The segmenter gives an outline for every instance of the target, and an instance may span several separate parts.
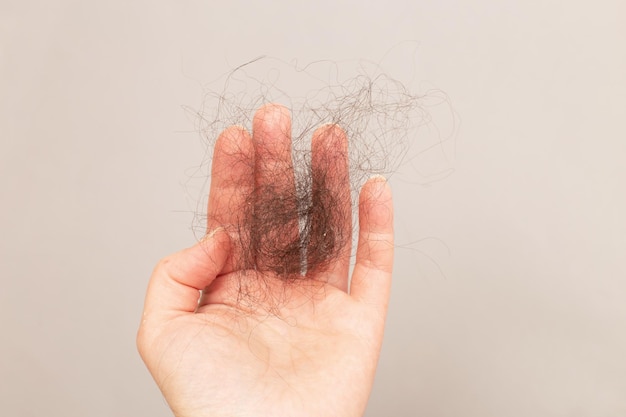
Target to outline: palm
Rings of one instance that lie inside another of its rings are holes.
[[[169,364],[160,371],[163,378],[161,385],[168,396],[182,399],[181,403],[170,403],[175,410],[218,410],[226,404],[236,405],[242,409],[256,410],[257,415],[280,416],[295,416],[301,410],[319,410],[308,415],[350,416],[358,414],[364,407],[370,387],[361,385],[363,380],[371,380],[376,365],[378,346],[380,335],[373,334],[370,320],[381,319],[374,317],[363,317],[368,313],[344,293],[328,287],[329,293],[312,307],[307,303],[298,309],[286,311],[283,317],[271,314],[251,314],[223,305],[208,305],[201,313],[172,321],[163,335],[164,348],[161,354],[163,364]],[[220,393],[213,397],[205,393]],[[350,397],[351,402],[341,401]],[[199,383],[189,384],[191,379]]]
[[[384,183],[372,180],[362,191],[361,229],[351,290],[348,294],[348,255],[335,259],[324,272],[308,273],[305,285],[286,283],[276,274],[239,270],[242,237],[228,227],[236,221],[238,198],[237,190],[224,184],[242,183],[216,174],[221,167],[232,163],[216,149],[213,180],[209,205],[209,229],[224,228],[194,247],[165,259],[153,273],[138,341],[140,351],[160,388],[177,416],[232,415],[253,416],[358,416],[363,412],[370,392],[381,344],[388,295],[392,253],[391,238],[390,197]],[[244,170],[228,175],[242,177],[258,175]],[[255,130],[270,129],[278,123],[274,116],[273,124]],[[163,302],[166,293],[178,299]],[[349,210],[350,202],[344,200],[342,210]],[[197,301],[198,289],[203,289],[203,296]],[[336,187],[347,187],[346,183],[338,183]],[[246,290],[242,299],[242,284]]]

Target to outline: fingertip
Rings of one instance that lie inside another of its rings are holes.
[[[225,137],[229,138],[233,137],[237,137],[243,134],[247,134],[247,129],[242,125],[238,124],[234,124],[225,128],[220,135],[220,137]]]
[[[179,283],[200,290],[210,283],[221,271],[230,253],[231,244],[231,240],[229,235],[223,227],[217,227],[209,232],[194,245],[173,255],[170,262],[165,263],[168,277],[169,276]]]
[[[318,159],[318,164],[323,162],[332,163],[338,158],[343,158],[347,164],[347,158],[348,142],[346,133],[338,124],[325,124],[314,131],[311,141],[311,148],[314,158]],[[329,158],[329,154],[334,157]]]
[[[313,138],[313,143],[324,143],[329,141],[333,142],[340,141],[345,141],[346,137],[346,133],[338,124],[334,123],[328,123],[319,127],[314,131]]]
[[[388,181],[381,175],[373,175],[362,187],[359,198],[359,208],[361,221],[361,225],[366,227],[367,231],[382,232],[389,232],[393,226],[393,216],[392,193]]]
[[[208,242],[210,241],[216,237],[216,235],[220,235],[222,234],[220,233],[225,231],[223,227],[219,226],[209,231],[200,239],[201,244],[202,243]]]
[[[231,247],[231,239],[229,233],[224,228],[220,226],[208,232],[197,244],[204,250],[205,254],[213,256],[218,258],[213,260],[218,263],[224,263],[219,261],[221,258],[225,259]]]
[[[369,181],[374,182],[380,182],[387,183],[387,178],[380,174],[374,174],[368,179],[368,183]]]
[[[246,128],[240,125],[233,125],[226,128],[219,136],[215,145],[215,149],[216,153],[228,155],[241,155],[245,157],[249,157],[253,154],[252,147],[250,144],[250,135]]]
[[[362,191],[366,191],[371,194],[375,194],[376,192],[381,193],[390,188],[387,180],[385,176],[378,174],[370,176],[370,177],[362,187]]]
[[[264,126],[273,126],[281,128],[286,132],[291,128],[291,113],[287,107],[278,103],[268,103],[261,106],[256,112],[253,119],[253,131],[257,132],[258,130],[262,130]]]
[[[159,312],[159,317],[164,317],[163,314],[193,313],[197,306],[199,291],[208,286],[221,272],[230,253],[230,238],[227,233],[222,227],[218,227],[209,233],[193,246],[163,258],[153,272],[147,292],[144,312],[146,316]]]

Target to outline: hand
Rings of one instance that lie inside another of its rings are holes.
[[[177,417],[220,416],[281,417],[310,416],[339,417],[362,416],[371,390],[381,346],[390,289],[393,258],[393,229],[391,192],[383,177],[373,177],[362,187],[359,200],[359,231],[356,261],[350,285],[348,281],[351,238],[345,239],[342,250],[322,268],[309,270],[302,279],[285,281],[278,273],[262,269],[266,260],[261,253],[253,266],[242,267],[245,249],[254,232],[253,227],[240,224],[251,190],[279,181],[279,186],[293,187],[293,178],[283,174],[294,171],[291,159],[290,116],[285,107],[271,104],[258,109],[253,122],[253,138],[241,127],[229,127],[220,136],[215,147],[208,213],[208,234],[196,245],[165,258],[158,264],[151,277],[137,339],[139,352],[174,413]],[[317,129],[312,138],[312,170],[329,170],[328,161],[335,161],[328,173],[328,189],[337,196],[337,209],[349,220],[352,212],[347,174],[346,136],[338,126],[328,125]],[[340,227],[349,238],[352,227],[349,221]]]

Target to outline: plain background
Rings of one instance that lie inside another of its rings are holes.
[[[194,130],[194,121],[180,106],[200,107],[204,84],[262,53],[290,61],[380,59],[397,45],[413,41],[415,56],[407,58],[416,80],[445,90],[459,118],[452,175],[432,183],[392,177],[396,199],[399,248],[385,344],[367,416],[485,417],[490,416],[626,416],[626,196],[626,4],[623,0],[573,1],[315,1],[20,1],[0,0],[0,26],[0,405],[4,416],[166,416],[171,415],[135,350],[135,336],[150,270],[159,258],[195,242],[192,226],[197,194],[186,185],[194,169],[203,161],[205,146]],[[387,69],[403,72],[401,59]]]

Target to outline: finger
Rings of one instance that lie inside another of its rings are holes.
[[[273,186],[280,188],[289,188],[294,187],[294,175],[291,154],[291,119],[288,109],[281,105],[271,103],[263,106],[256,112],[253,121],[253,139],[255,155],[255,185],[262,187]]]
[[[237,268],[245,269],[251,267],[243,262],[242,249],[248,247],[249,237],[249,218],[252,214],[252,209],[247,207],[254,188],[254,150],[250,136],[246,130],[239,126],[231,126],[222,133],[216,142],[213,157],[211,183],[207,215],[207,229],[212,230],[218,227],[224,227],[229,233],[234,246],[223,272],[227,273]]]
[[[318,272],[316,266],[328,273],[328,282],[343,291],[347,291],[351,244],[352,216],[348,163],[348,144],[345,132],[338,125],[328,125],[317,129],[313,136],[311,145],[312,157],[312,183],[311,212],[306,226],[309,240],[307,246],[307,267],[309,274],[314,275]],[[335,257],[330,260],[330,264],[326,264],[328,255]]]
[[[283,106],[275,104],[267,104],[256,112],[253,122],[253,140],[255,156],[254,182],[255,186],[254,220],[252,229],[251,248],[255,256],[255,265],[260,271],[268,270],[280,273],[290,273],[299,272],[301,261],[298,226],[298,207],[295,189],[294,171],[291,154],[291,122],[289,111]]]
[[[393,211],[391,191],[385,179],[380,176],[374,176],[362,188],[359,199],[359,234],[355,266],[352,277],[350,292],[353,297],[377,308],[384,315],[387,308],[390,292],[393,261]]]
[[[218,229],[193,246],[167,257],[160,261],[153,273],[149,284],[145,302],[144,317],[156,314],[183,313],[193,313],[196,309],[201,290],[209,285],[220,272],[230,252],[230,240],[228,234],[222,229]]]

